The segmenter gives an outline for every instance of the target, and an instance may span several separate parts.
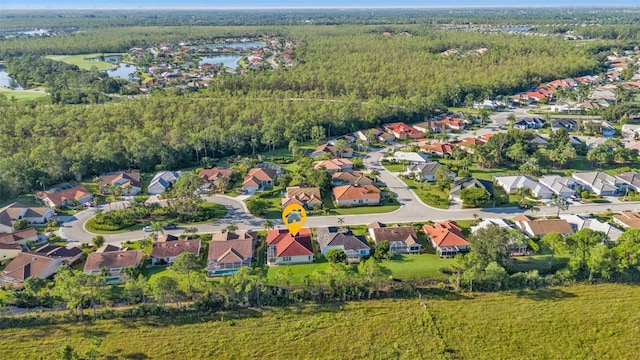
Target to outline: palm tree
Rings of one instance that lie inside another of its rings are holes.
[[[561,210],[566,211],[569,207],[569,203],[565,198],[561,196],[557,196],[556,198],[552,200],[552,206],[554,206],[558,208],[557,212],[556,217],[558,217]]]
[[[225,230],[228,232],[233,232],[237,230],[238,230],[238,226],[234,224],[231,224],[227,226],[226,225]]]
[[[149,226],[152,232],[152,236],[154,240],[157,240],[158,236],[158,233],[162,233],[164,236],[164,232],[163,225],[161,222],[157,221],[152,221]]]
[[[274,228],[274,224],[272,220],[268,219],[266,221],[265,219],[264,226],[265,230],[273,229]]]
[[[510,128],[514,128],[517,121],[517,120],[516,116],[512,113],[507,117],[507,121],[508,123]]]
[[[338,227],[339,225],[342,229],[342,227],[345,223],[345,222],[344,218],[340,217],[338,218],[337,219]]]

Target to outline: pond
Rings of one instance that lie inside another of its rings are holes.
[[[205,64],[217,64],[221,63],[228,68],[235,69],[238,67],[238,63],[242,56],[238,55],[218,55],[220,56],[206,57],[202,57],[199,63],[200,65]]]
[[[254,42],[233,42],[235,43],[219,44],[210,44],[196,45],[192,47],[210,49],[214,48],[225,48],[223,47],[232,48],[251,49],[260,48],[264,48],[266,43]]]
[[[116,77],[128,80],[132,79],[131,75],[135,79],[137,79],[137,76],[135,76],[135,72],[139,69],[137,67],[129,64],[122,64],[121,62],[117,68],[112,70],[108,70],[107,73],[110,77]]]
[[[4,67],[0,67],[0,87],[4,88],[8,88],[14,90],[23,90],[23,89],[14,79],[9,76]]]

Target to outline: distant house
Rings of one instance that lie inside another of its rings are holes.
[[[535,136],[529,140],[529,144],[541,148],[539,147],[546,148],[549,144],[549,142],[540,136]]]
[[[102,268],[106,268],[109,272],[109,276],[107,278],[107,283],[112,284],[120,284],[126,282],[130,276],[121,270],[131,267],[134,268],[140,266],[143,256],[142,251],[136,250],[120,250],[118,251],[111,251],[99,253],[98,252],[90,253],[87,258],[84,268],[84,272],[88,274],[101,274]]]
[[[458,118],[447,117],[445,118],[440,120],[437,122],[443,125],[448,129],[459,130],[460,130],[464,129],[466,125],[464,121],[462,119]]]
[[[454,147],[454,145],[450,143],[446,143],[432,142],[434,143],[424,145],[420,147],[421,150],[430,153],[435,154],[442,157],[445,155],[452,155]]]
[[[173,264],[177,256],[185,252],[191,253],[198,257],[199,257],[201,246],[201,239],[180,240],[171,241],[157,242],[153,243],[151,255],[151,261],[153,265],[166,264]]]
[[[539,219],[535,220],[525,215],[520,214],[513,218],[513,220],[517,227],[530,237],[541,237],[551,232],[556,232],[565,235],[571,235],[574,231],[567,221],[563,219]]]
[[[490,219],[485,219],[481,221],[481,222],[474,226],[471,226],[471,232],[475,234],[478,230],[486,228],[490,226],[494,226],[510,230],[514,227],[509,223],[503,219],[494,219],[488,218]]]
[[[284,195],[285,195],[281,202],[283,207],[285,207],[291,204],[297,204],[302,206],[308,209],[322,207],[323,203],[321,193],[319,187],[306,187],[295,186],[291,187],[287,187]]]
[[[390,248],[389,252],[401,254],[414,253],[419,253],[422,246],[419,241],[413,227],[409,226],[400,226],[396,225],[388,227],[384,226],[384,224],[376,223],[368,225],[368,231],[371,238],[377,245],[384,241],[388,241]]]
[[[482,138],[477,138],[469,137],[464,139],[457,143],[457,146],[469,153],[473,154],[475,150],[475,148],[482,146],[488,141]]]
[[[635,172],[623,172],[623,173],[616,175],[616,178],[624,183],[625,183],[627,188],[632,190],[638,192],[640,191],[640,174],[639,174]]]
[[[564,177],[555,175],[545,175],[539,178],[539,182],[543,185],[552,190],[555,195],[560,196],[564,198],[569,198],[576,195],[576,191],[575,190],[580,188],[580,185],[573,179],[568,177]]]
[[[412,152],[408,152],[396,151],[391,159],[396,162],[407,162],[410,164],[423,164],[428,162],[428,157],[424,154]]]
[[[341,158],[339,159],[323,160],[314,162],[313,165],[314,169],[326,169],[326,171],[330,173],[341,172],[345,172],[353,170],[354,164],[351,160]]]
[[[311,232],[309,228],[302,228],[296,236],[292,236],[288,230],[284,229],[275,229],[267,231],[267,265],[284,265],[289,264],[312,263],[314,255],[311,237]]]
[[[431,182],[436,181],[435,175],[437,170],[441,165],[437,162],[433,162],[422,163],[418,164],[408,165],[404,175],[413,175],[416,180],[420,181],[424,181]]]
[[[431,133],[431,134],[436,133],[440,133],[446,131],[446,125],[440,123],[436,121],[425,121],[427,122],[423,122],[416,124],[412,125],[415,129],[421,132],[426,134]]]
[[[640,138],[640,124],[624,124],[621,129],[622,135],[625,136],[632,137],[630,138],[636,139]]]
[[[176,171],[161,171],[156,174],[152,179],[150,183],[147,188],[147,192],[152,195],[157,195],[163,193],[173,186],[175,182],[180,175],[180,172]]]
[[[383,126],[386,131],[393,135],[397,139],[415,139],[423,137],[424,133],[404,123],[400,122],[398,123],[394,123],[386,124]]]
[[[92,201],[93,196],[83,185],[79,185],[68,188],[59,190],[55,189],[44,192],[40,192],[36,193],[36,198],[42,202],[45,205],[52,208],[69,207],[75,201],[79,204],[83,204]]]
[[[370,132],[373,138],[378,141],[382,143],[392,143],[395,139],[394,135],[387,133],[380,129],[376,128],[373,128],[368,130],[362,130],[356,131],[353,135],[359,139],[363,141],[369,141],[368,134]]]
[[[4,207],[0,208],[0,233],[7,232],[13,232],[14,230],[13,226],[16,221],[22,219],[26,219],[29,224],[45,224],[51,217],[55,216],[55,212],[52,208],[44,207],[28,207],[20,203],[14,202]]]
[[[352,185],[356,184],[365,185],[373,184],[373,180],[367,177],[361,172],[337,172],[331,174],[331,185],[333,186],[348,185]]]
[[[142,189],[141,181],[139,172],[119,172],[101,175],[98,182],[98,185],[102,192],[106,194],[110,192],[109,187],[112,186],[118,187],[122,190],[122,194],[128,196],[136,196]]]
[[[361,185],[349,185],[337,186],[333,188],[333,197],[338,206],[376,205],[380,203],[381,197],[381,190],[374,185]]]
[[[562,129],[564,129],[570,132],[576,129],[577,129],[578,125],[576,121],[572,119],[559,119],[555,120],[551,120],[551,129],[552,131],[556,131]]]
[[[19,244],[26,247],[29,242],[37,243],[39,238],[37,231],[33,228],[28,228],[16,231],[10,233],[0,233],[0,243],[9,244]]]
[[[49,278],[56,273],[59,267],[65,264],[72,264],[81,258],[83,251],[76,247],[66,247],[51,245],[46,245],[33,252],[20,252],[5,268],[0,277],[0,282],[15,287],[21,287],[24,282],[30,277],[37,277],[43,279]]]
[[[330,249],[341,249],[347,256],[347,261],[351,263],[355,263],[359,262],[361,257],[368,257],[370,254],[370,247],[364,238],[355,236],[350,230],[342,230],[336,227],[324,227],[316,229],[317,239],[320,251],[324,256]]]
[[[633,228],[635,229],[640,228],[640,213],[636,211],[624,210],[619,214],[613,214],[613,221],[618,224],[625,228]]]
[[[245,193],[251,194],[273,186],[276,178],[278,174],[277,170],[269,168],[251,168],[243,181],[242,191]]]
[[[514,193],[523,188],[529,189],[532,195],[540,199],[550,199],[554,193],[553,191],[530,177],[526,175],[517,175],[513,176],[494,176],[494,179],[497,185],[501,187],[508,193]]]
[[[324,144],[317,147],[309,156],[314,159],[327,155],[332,158],[349,158],[353,157],[353,149],[349,147],[345,148],[342,152],[338,152],[335,148],[335,146],[330,144]]]
[[[219,236],[217,240],[215,234],[209,245],[207,268],[207,275],[210,277],[231,275],[238,271],[241,267],[250,267],[254,256],[256,237],[251,233],[240,233],[228,232],[223,234],[223,240]]]
[[[198,176],[204,180],[205,184],[204,188],[219,188],[219,180],[224,177],[226,180],[230,180],[232,175],[232,169],[216,167],[209,169],[203,169],[199,171]]]
[[[616,132],[614,127],[608,123],[603,121],[602,123],[601,132],[602,136],[606,138],[614,137]]]
[[[458,178],[453,181],[450,187],[449,194],[449,198],[457,202],[462,202],[461,194],[462,190],[469,189],[483,189],[488,194],[490,198],[493,196],[493,183],[487,180],[480,179],[468,177],[464,178]]]
[[[619,179],[603,172],[576,172],[571,175],[581,186],[581,187],[589,190],[600,196],[614,196],[618,195],[626,190],[626,183]]]
[[[454,222],[438,222],[433,225],[424,225],[423,229],[430,239],[432,246],[437,250],[439,257],[453,257],[460,253],[468,252],[470,248],[470,244],[463,235],[460,227]]]
[[[591,230],[604,232],[611,241],[616,241],[623,232],[623,231],[617,228],[606,222],[602,222],[597,219],[583,216],[579,215],[573,215],[563,214],[559,217],[568,222],[575,232],[585,228],[591,229]]]
[[[532,129],[539,129],[544,127],[546,123],[547,122],[543,119],[538,117],[526,117],[519,120],[514,124],[514,128],[523,130]]]

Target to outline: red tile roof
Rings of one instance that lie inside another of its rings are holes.
[[[426,144],[419,148],[421,149],[421,150],[438,154],[452,154],[453,150],[453,144],[449,143],[441,143],[435,142],[431,144]]]
[[[406,134],[410,136],[414,136],[416,135],[423,134],[423,132],[419,131],[416,129],[404,123],[399,122],[401,123],[393,123],[384,125],[384,126],[387,130],[392,132],[396,134]]]
[[[226,168],[219,168],[215,168],[207,169],[203,169],[199,172],[198,176],[208,182],[217,181],[220,177],[224,177],[230,179],[232,171]]]
[[[275,179],[277,172],[275,169],[263,168],[253,168],[249,170],[249,171],[243,182],[243,185],[260,185],[262,181],[272,181]]]
[[[87,195],[91,194],[84,186],[80,185],[67,189],[58,191],[50,194],[45,192],[40,192],[36,195],[42,198],[48,198],[51,202],[57,206],[61,205],[65,200],[78,200]]]
[[[460,227],[454,222],[437,222],[433,226],[427,225],[423,225],[423,230],[429,235],[433,242],[438,247],[454,247],[469,246],[470,244],[465,238]]]
[[[337,186],[333,188],[333,195],[336,200],[344,200],[367,199],[380,199],[381,195],[381,190],[374,185],[366,184],[361,185],[349,185]]]
[[[327,170],[341,170],[348,169],[353,167],[353,162],[350,160],[342,158],[337,159],[325,160],[313,162],[314,169],[319,169],[323,167]]]
[[[311,242],[311,232],[310,228],[302,228],[294,238],[287,229],[279,229],[269,230],[267,234],[267,243],[270,245],[276,245],[276,257],[289,256],[294,256],[313,255],[313,250]]]

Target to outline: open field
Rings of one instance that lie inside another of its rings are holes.
[[[99,61],[93,61],[85,60],[85,58],[89,58],[98,57],[102,55],[108,56],[109,55],[120,55],[118,54],[81,54],[77,55],[53,55],[45,56],[49,59],[57,61],[61,61],[69,64],[76,65],[83,70],[89,70],[94,67],[99,70],[109,70],[113,69],[117,67],[115,64],[107,62]]]
[[[35,100],[49,96],[46,92],[42,91],[34,90],[13,90],[4,88],[0,88],[0,95],[5,95],[8,99],[15,98],[16,101],[31,101]]]
[[[200,322],[188,323],[185,318],[132,320],[100,320],[90,323],[7,329],[0,331],[0,353],[11,359],[45,359],[64,344],[69,344],[82,354],[89,348],[91,336],[104,336],[103,353],[107,358],[152,359],[183,358],[195,359],[264,358],[307,358],[338,359],[363,358],[386,359],[394,358],[525,359],[624,359],[636,358],[640,346],[635,339],[640,327],[640,318],[635,305],[640,292],[640,287],[621,285],[579,285],[575,286],[486,294],[454,294],[436,290],[422,292],[426,310],[417,299],[378,300],[328,305],[304,305],[283,309],[264,309],[222,314],[203,315]]]

